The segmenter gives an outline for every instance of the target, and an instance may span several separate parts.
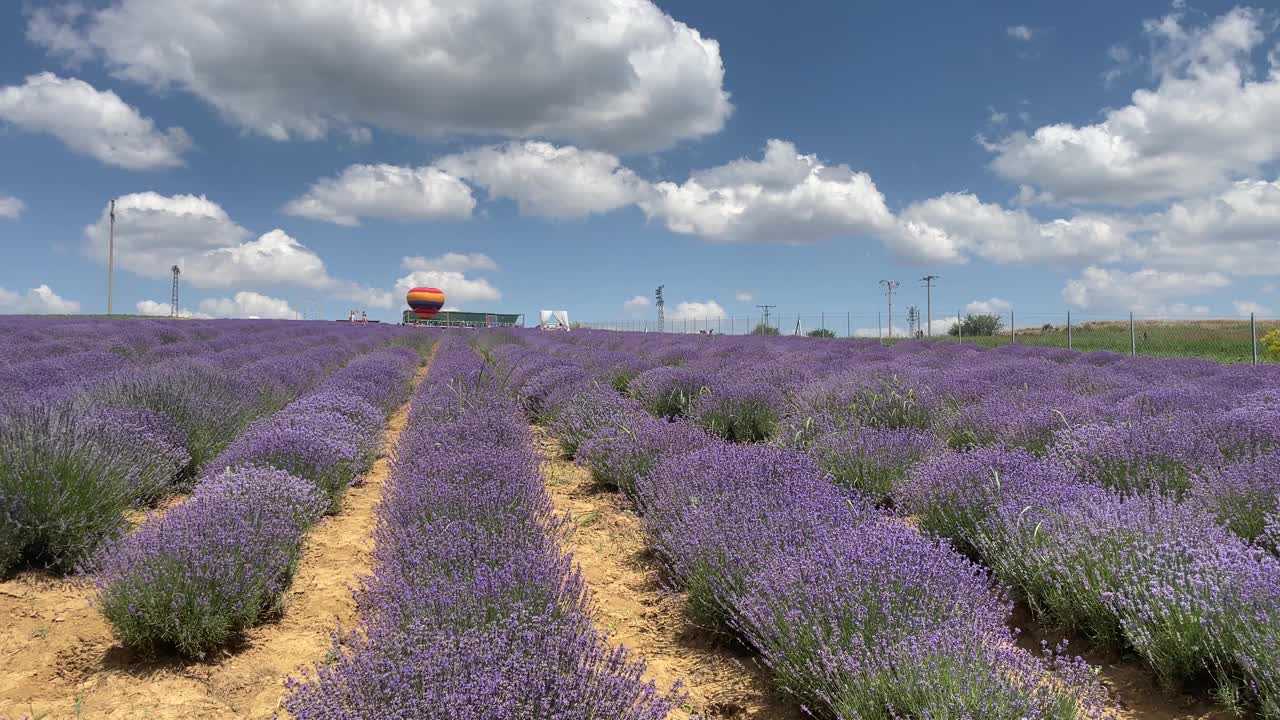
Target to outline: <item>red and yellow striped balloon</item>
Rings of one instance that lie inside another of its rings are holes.
[[[444,304],[445,296],[443,292],[437,288],[423,287],[416,287],[408,291],[405,299],[417,318],[430,319],[435,316]]]

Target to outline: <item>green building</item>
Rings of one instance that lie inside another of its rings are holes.
[[[440,311],[433,317],[429,319],[418,318],[412,310],[404,310],[402,317],[402,324],[411,325],[422,325],[432,327],[463,327],[474,328],[497,327],[523,327],[523,314],[447,311]]]

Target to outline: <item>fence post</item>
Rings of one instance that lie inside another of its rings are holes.
[[[1072,328],[1071,313],[1069,309],[1067,312],[1067,342],[1068,350],[1073,350],[1072,339]]]
[[[1134,315],[1132,311],[1130,313],[1130,326],[1131,352],[1131,357],[1136,357],[1136,337]]]
[[[1256,322],[1255,313],[1251,312],[1250,317],[1250,328],[1252,351],[1252,364],[1256,366],[1259,362],[1257,341]]]

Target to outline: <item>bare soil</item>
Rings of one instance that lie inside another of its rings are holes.
[[[1177,688],[1162,687],[1153,673],[1136,658],[1123,656],[1118,652],[1090,646],[1086,640],[1069,636],[1058,630],[1040,625],[1027,607],[1018,605],[1012,621],[1023,630],[1018,643],[1032,652],[1039,652],[1041,640],[1054,647],[1065,638],[1072,653],[1079,654],[1091,665],[1099,669],[1102,681],[1112,693],[1114,704],[1106,710],[1106,717],[1121,720],[1234,720],[1237,716],[1206,699],[1203,692],[1185,692]]]
[[[274,717],[283,705],[285,679],[326,657],[334,630],[355,625],[354,587],[371,569],[372,532],[376,507],[389,472],[389,454],[407,420],[408,404],[392,415],[384,436],[384,451],[361,481],[345,493],[341,512],[322,521],[307,535],[296,575],[287,596],[284,613],[278,620],[250,629],[240,643],[201,663],[171,658],[142,658],[117,643],[103,617],[90,606],[93,589],[84,579],[51,577],[39,572],[26,572],[0,583],[0,691],[0,720],[74,718],[168,718],[253,719]],[[414,378],[415,386],[428,372],[423,366]]]
[[[538,428],[533,428],[544,462],[543,471],[556,512],[568,515],[575,527],[568,544],[586,579],[592,599],[596,626],[609,634],[611,643],[624,645],[648,663],[647,676],[663,691],[680,680],[689,696],[686,704],[672,716],[681,720],[695,714],[707,719],[732,718],[743,720],[790,720],[804,717],[796,706],[772,689],[766,671],[757,662],[752,653],[734,645],[727,637],[698,627],[686,613],[683,594],[662,588],[658,562],[646,545],[639,520],[620,495],[597,487],[586,470],[560,457],[557,442]]]

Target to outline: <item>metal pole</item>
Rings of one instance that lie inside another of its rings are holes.
[[[851,312],[847,312],[846,317],[847,330],[846,337],[852,337],[851,324]]]
[[[879,311],[877,311],[878,337],[883,343],[883,336],[882,313]]]
[[[1067,342],[1069,350],[1073,349],[1072,338],[1072,327],[1071,314],[1069,310],[1067,312]]]
[[[110,200],[109,221],[109,255],[108,278],[108,298],[107,315],[111,316],[113,312],[113,267],[114,245],[115,200],[115,199]]]
[[[1258,354],[1256,324],[1255,313],[1251,312],[1250,317],[1250,328],[1252,351],[1252,364],[1257,365],[1259,361]]]
[[[1010,310],[1011,328],[1011,342],[1016,345],[1016,325],[1014,317],[1014,311]]]
[[[926,320],[927,324],[926,329],[927,336],[931,338],[932,312],[931,299],[932,281],[940,277],[935,275],[929,275],[921,279],[926,283],[927,293],[927,316]]]
[[[824,332],[821,334],[825,335],[825,313],[824,310],[821,314],[821,328]]]
[[[957,318],[957,329],[959,341],[960,344],[963,344],[963,324],[960,312],[958,309],[956,316]]]
[[[1130,325],[1131,347],[1131,356],[1136,356],[1136,338],[1134,316],[1132,311],[1130,313]]]

